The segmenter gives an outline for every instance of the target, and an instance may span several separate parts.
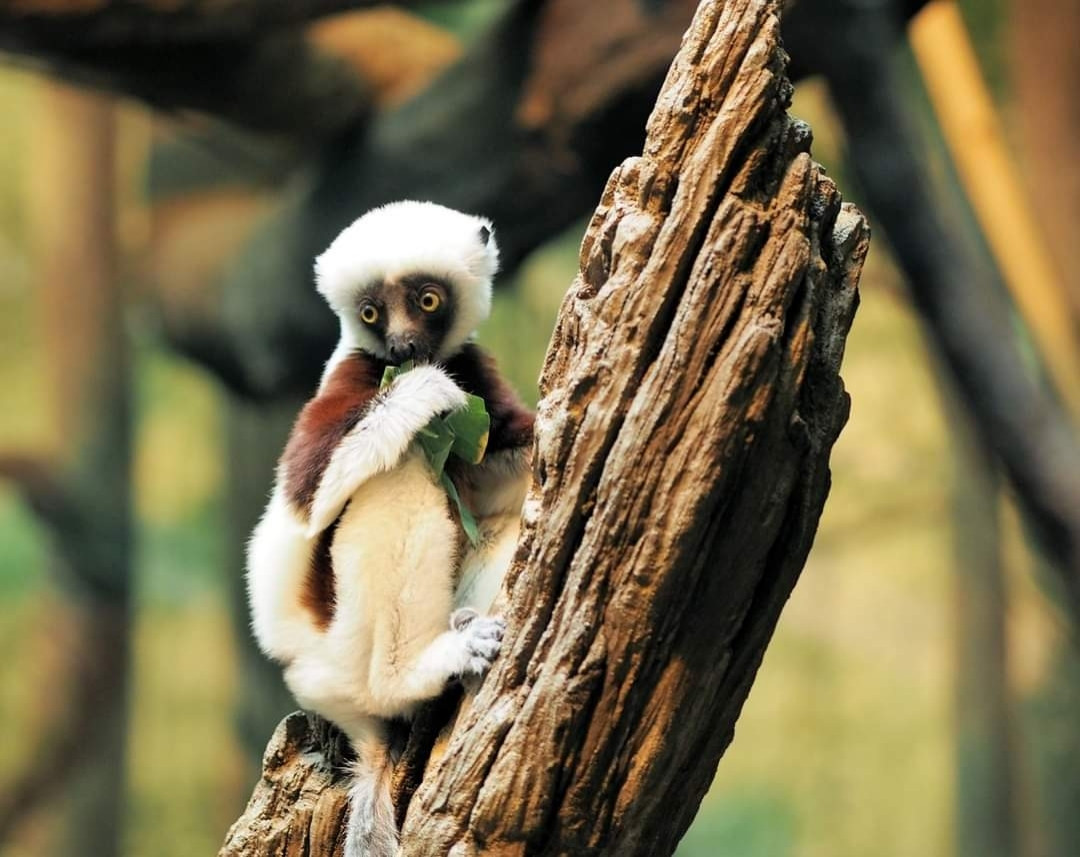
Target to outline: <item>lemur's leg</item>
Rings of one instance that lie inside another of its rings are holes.
[[[438,697],[452,679],[480,676],[487,671],[500,649],[506,623],[501,617],[481,616],[474,610],[466,608],[455,611],[450,618],[450,627],[425,646],[409,651],[404,640],[398,639],[397,646],[402,656],[392,661],[384,661],[372,679],[373,690],[378,696],[381,709],[408,711],[418,703]]]
[[[438,696],[453,676],[478,676],[488,669],[500,646],[505,625],[502,619],[480,616],[471,608],[454,611],[450,620],[451,627],[409,660],[401,660],[395,668],[379,669],[372,677],[372,686],[378,693],[381,709],[406,711],[418,703]],[[398,847],[398,836],[390,787],[393,766],[389,751],[389,742],[381,721],[374,718],[357,718],[352,724],[342,721],[357,754],[349,796],[350,814],[346,837],[345,857],[393,857]]]

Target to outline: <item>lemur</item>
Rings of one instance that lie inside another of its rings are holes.
[[[353,743],[356,755],[346,846],[346,857],[381,857],[395,853],[398,839],[389,789],[391,766],[386,728],[392,719],[409,717],[420,703],[439,695],[451,680],[484,674],[500,648],[505,622],[487,614],[513,553],[529,470],[534,416],[501,377],[492,359],[470,340],[476,328],[489,314],[498,250],[490,221],[430,203],[405,201],[374,209],[348,226],[315,261],[316,287],[339,318],[341,335],[314,396],[301,410],[280,460],[271,500],[248,545],[247,581],[255,635],[264,653],[283,665],[286,682],[300,704],[337,724]],[[447,470],[462,500],[478,521],[481,540],[469,547],[449,501],[414,438],[433,418],[464,406],[466,392],[483,398],[491,421],[486,453],[479,465],[447,464]],[[385,367],[408,361],[416,365],[380,390]]]

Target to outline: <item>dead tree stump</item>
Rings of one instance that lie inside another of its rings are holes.
[[[829,486],[828,454],[848,414],[848,400],[838,373],[868,239],[866,225],[809,157],[810,129],[785,115],[790,95],[775,0],[703,0],[651,116],[644,153],[615,169],[582,244],[580,273],[564,302],[541,379],[533,485],[525,505],[523,537],[506,585],[510,624],[503,652],[476,698],[458,719],[443,757],[431,765],[408,805],[403,828],[403,855],[670,854],[689,825],[711,781],[781,610],[805,562]],[[296,714],[279,728],[249,808],[230,833],[221,855],[331,856],[340,845],[344,793],[323,728]]]

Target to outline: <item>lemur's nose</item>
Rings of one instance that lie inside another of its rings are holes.
[[[392,362],[399,364],[413,358],[416,353],[416,346],[414,342],[409,341],[399,342],[390,345],[389,351]]]

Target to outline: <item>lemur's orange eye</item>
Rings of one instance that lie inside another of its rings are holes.
[[[377,309],[374,305],[369,303],[361,307],[360,312],[360,318],[363,323],[369,325],[373,325],[378,321],[379,313]]]
[[[420,306],[422,310],[428,313],[432,313],[439,309],[442,303],[442,299],[436,290],[432,289],[427,289],[420,295]]]

